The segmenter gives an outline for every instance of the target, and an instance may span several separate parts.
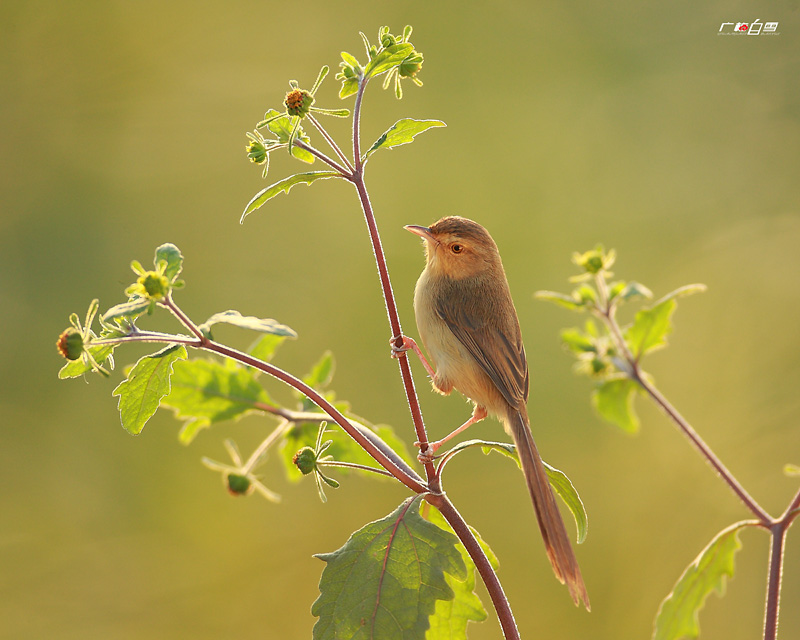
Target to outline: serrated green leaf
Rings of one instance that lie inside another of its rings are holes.
[[[467,569],[467,576],[465,580],[459,580],[446,573],[446,579],[454,594],[453,600],[437,600],[434,613],[430,618],[430,627],[426,635],[426,640],[461,640],[467,637],[466,633],[468,622],[479,622],[487,619],[487,613],[475,591],[475,565],[462,543],[458,542],[457,547]],[[454,534],[450,526],[438,510],[425,502],[422,511],[427,520],[448,532]],[[499,566],[495,555],[475,530],[470,528],[489,559],[495,571]]]
[[[336,552],[314,556],[327,563],[320,581],[320,595],[312,607],[312,614],[319,618],[313,629],[313,640],[348,640],[354,638],[367,638],[385,640],[423,640],[429,625],[429,616],[434,613],[437,600],[450,600],[455,596],[445,577],[447,573],[463,581],[467,576],[466,568],[456,546],[458,538],[421,518],[418,509],[419,497],[406,499],[393,513],[360,529]]]
[[[251,213],[261,207],[269,200],[282,193],[288,193],[294,185],[303,184],[310,184],[319,179],[324,179],[342,177],[338,172],[330,171],[319,171],[296,174],[271,185],[258,193],[247,205],[240,219],[240,223]]]
[[[389,46],[375,56],[368,64],[364,72],[365,78],[371,78],[379,75],[402,63],[413,51],[413,46],[405,43],[401,43]]]
[[[247,414],[261,410],[259,405],[275,406],[267,393],[257,380],[252,368],[206,359],[193,359],[174,363],[170,392],[160,404],[174,411],[176,418],[185,422],[178,439],[188,445],[199,431],[221,421],[238,419]]]
[[[105,312],[102,317],[103,322],[109,322],[115,319],[122,318],[136,318],[147,310],[151,303],[148,299],[138,297],[134,299],[114,306]]]
[[[285,340],[284,336],[269,334],[265,334],[255,341],[247,351],[250,355],[265,362],[270,362],[276,351]]]
[[[178,277],[182,269],[183,257],[178,247],[170,243],[164,243],[156,249],[154,265],[157,267],[162,260],[166,263],[166,269],[164,274],[171,283]]]
[[[553,303],[568,309],[575,311],[585,311],[585,303],[571,296],[557,292],[547,291],[541,290],[543,291],[537,291],[534,295],[535,298]]]
[[[632,353],[637,360],[643,355],[666,345],[666,337],[672,330],[671,317],[677,305],[676,298],[704,291],[706,286],[698,283],[681,287],[669,293],[657,301],[650,307],[642,310],[637,313],[632,324],[625,329],[624,336]]]
[[[646,353],[666,345],[666,337],[672,330],[670,319],[676,307],[675,299],[668,299],[637,313],[632,324],[625,329],[624,337],[632,353],[637,360]]]
[[[270,318],[262,319],[252,316],[242,316],[241,313],[235,310],[228,310],[213,315],[204,323],[198,327],[206,333],[214,324],[222,323],[229,324],[242,328],[257,331],[263,333],[295,338],[298,335],[289,327],[280,323],[275,320]]]
[[[639,420],[633,408],[633,395],[637,388],[636,383],[627,378],[615,378],[603,382],[593,391],[592,398],[593,405],[603,419],[615,424],[628,433],[637,433],[639,426]]]
[[[738,534],[743,527],[758,524],[754,521],[743,521],[734,524],[720,532],[687,568],[665,600],[661,603],[654,625],[653,640],[671,640],[694,639],[699,637],[699,613],[709,595],[715,590],[720,596],[724,595],[726,579],[734,576],[734,556],[741,546]]]
[[[555,493],[561,498],[572,514],[576,524],[577,532],[577,540],[579,544],[584,542],[588,532],[588,515],[580,497],[567,475],[563,472],[543,461],[548,480]],[[475,439],[459,443],[447,452],[448,458],[468,448],[480,447],[486,455],[494,451],[514,460],[520,469],[521,465],[515,445],[509,443],[486,441]]]
[[[417,135],[433,127],[445,127],[446,123],[436,120],[418,120],[407,118],[398,121],[378,138],[369,149],[364,156],[364,160],[368,159],[370,155],[379,149],[386,149],[406,144],[411,143]]]
[[[187,353],[184,345],[171,345],[156,353],[142,357],[130,371],[127,378],[114,389],[111,396],[119,396],[119,407],[122,425],[130,434],[139,435],[145,424],[156,411],[163,397],[170,393],[170,380],[174,362],[187,358]]]

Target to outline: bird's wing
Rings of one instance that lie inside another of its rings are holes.
[[[527,400],[529,383],[527,361],[515,312],[509,298],[510,312],[489,314],[477,312],[469,302],[454,296],[441,296],[437,302],[437,313],[461,343],[474,358],[485,373],[489,376],[508,403],[515,408],[523,406]],[[502,326],[503,318],[513,321],[513,325],[506,327]]]

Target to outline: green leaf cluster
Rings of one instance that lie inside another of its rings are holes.
[[[629,324],[621,327],[617,324],[616,315],[620,307],[633,301],[651,301],[654,294],[644,285],[635,281],[609,280],[614,275],[610,270],[617,257],[613,250],[606,252],[601,245],[593,250],[574,254],[573,260],[584,272],[569,279],[577,285],[569,294],[549,291],[538,291],[536,297],[577,312],[585,312],[591,316],[581,328],[573,327],[561,331],[562,345],[576,357],[575,372],[593,379],[592,404],[599,415],[629,433],[635,433],[639,427],[639,420],[634,410],[633,397],[640,388],[640,378],[648,376],[639,368],[643,356],[666,346],[667,337],[673,330],[672,320],[678,298],[705,290],[705,285],[695,284],[681,287],[638,310]]]

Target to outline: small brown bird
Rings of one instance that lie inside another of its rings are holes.
[[[412,349],[419,355],[431,376],[434,389],[445,396],[455,388],[475,404],[472,418],[444,439],[430,444],[420,457],[429,460],[442,443],[488,415],[497,416],[515,442],[548,556],[558,579],[567,586],[576,605],[582,600],[588,610],[589,599],[572,546],[531,433],[526,405],[529,383],[528,367],[518,320],[497,246],[483,226],[463,217],[449,215],[429,227],[409,225],[404,228],[425,239],[426,266],[416,285],[414,307],[419,334],[435,368],[428,363],[415,343],[407,337],[401,350]]]

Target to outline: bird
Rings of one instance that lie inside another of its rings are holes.
[[[444,217],[430,226],[408,225],[403,228],[424,239],[426,265],[416,284],[414,296],[414,309],[419,336],[433,364],[429,363],[414,340],[404,335],[397,352],[412,350],[419,356],[430,376],[434,390],[447,396],[454,388],[473,402],[473,414],[465,423],[441,440],[431,443],[419,453],[423,463],[432,461],[436,450],[446,441],[489,415],[498,418],[514,441],[547,553],[557,579],[566,585],[574,602],[590,609],[589,598],[576,557],[531,431],[527,408],[529,373],[519,322],[497,245],[483,225],[464,217],[453,215]]]

